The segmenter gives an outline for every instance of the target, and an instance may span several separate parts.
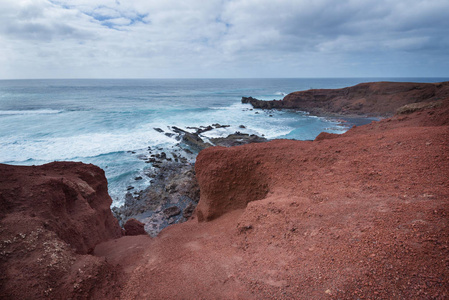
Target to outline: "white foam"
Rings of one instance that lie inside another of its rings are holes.
[[[63,112],[62,110],[42,109],[38,109],[40,110],[0,110],[0,115],[32,115],[51,114],[57,114]]]
[[[4,137],[0,143],[0,162],[18,162],[25,161],[30,159],[47,161],[60,160],[68,160],[83,157],[91,157],[109,153],[139,149],[142,149],[152,145],[159,145],[166,146],[174,144],[175,140],[153,130],[144,130],[135,132],[95,133],[78,135],[67,137],[54,137],[34,139],[29,139],[18,137]]]

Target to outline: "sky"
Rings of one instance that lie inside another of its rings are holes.
[[[353,77],[449,77],[449,0],[219,0],[0,0],[0,79],[49,78],[222,78]]]

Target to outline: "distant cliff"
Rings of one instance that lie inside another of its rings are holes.
[[[339,89],[312,89],[290,93],[281,100],[264,101],[249,97],[242,97],[242,103],[250,103],[254,108],[267,109],[294,109],[309,112],[318,115],[355,115],[378,116],[390,116],[394,114],[398,108],[408,104],[420,102],[429,102],[438,100],[449,97],[449,82],[435,83],[414,83],[392,82],[373,82],[371,83],[363,83],[350,87]]]

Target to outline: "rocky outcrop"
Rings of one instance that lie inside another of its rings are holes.
[[[268,141],[264,138],[253,134],[242,133],[238,131],[225,137],[215,138],[206,138],[203,134],[212,130],[231,127],[229,125],[214,124],[207,126],[187,128],[196,132],[192,132],[176,127],[170,127],[176,134],[176,139],[180,141],[177,151],[157,153],[154,149],[149,149],[150,157],[142,157],[147,163],[151,163],[154,168],[152,171],[148,171],[146,175],[151,178],[151,185],[144,190],[131,193],[131,189],[127,194],[124,206],[112,208],[115,215],[122,225],[130,218],[134,218],[143,223],[148,234],[154,237],[164,228],[173,224],[185,222],[193,216],[200,196],[200,191],[195,174],[194,163],[194,157],[200,151],[215,145],[227,147],[242,145],[250,143],[258,143]],[[158,133],[171,134],[159,128],[154,128]],[[239,129],[245,129],[244,125]]]
[[[220,216],[224,213],[237,209],[245,208],[247,204],[251,201],[262,199],[267,195],[269,183],[268,178],[263,171],[263,159],[240,148],[233,148],[215,147],[204,150],[198,155],[195,167],[198,181],[201,183],[200,196],[201,200],[197,207],[197,216],[199,221],[211,220]]]
[[[339,89],[312,89],[290,93],[281,100],[264,101],[249,97],[242,97],[242,103],[250,103],[254,108],[269,109],[294,109],[309,112],[318,115],[355,115],[378,116],[393,116],[397,109],[405,105],[420,102],[430,102],[435,101],[449,97],[449,82],[435,83],[414,83],[392,82],[373,82],[371,83],[363,83],[350,87]]]
[[[103,170],[95,166],[68,162],[57,162],[39,166],[18,166],[0,165],[0,270],[0,293],[3,297],[11,299],[21,299],[56,298],[60,299],[77,298],[112,298],[118,295],[118,287],[115,282],[120,273],[120,269],[107,263],[104,259],[88,255],[101,242],[122,236],[122,231],[110,210],[111,200],[107,191],[107,183]]]
[[[169,225],[187,221],[192,215],[193,209],[199,200],[199,187],[195,175],[193,164],[179,162],[167,161],[161,162],[154,172],[148,175],[152,178],[152,184],[146,189],[137,193],[137,195],[127,194],[127,198],[124,205],[119,208],[113,208],[114,213],[123,225],[128,220],[133,218],[144,224],[146,232],[152,236],[156,236],[161,230]],[[180,213],[172,213],[175,211]]]

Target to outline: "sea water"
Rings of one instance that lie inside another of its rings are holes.
[[[59,80],[0,80],[0,163],[20,165],[36,165],[54,161],[69,160],[95,164],[104,169],[109,183],[109,191],[113,200],[113,206],[120,206],[130,185],[137,189],[149,186],[149,179],[142,175],[149,166],[142,158],[148,148],[172,149],[179,141],[165,134],[173,125],[182,128],[206,126],[217,123],[231,126],[208,132],[209,136],[226,136],[237,131],[263,136],[269,139],[286,138],[302,140],[314,139],[320,132],[344,133],[349,127],[338,121],[315,117],[302,112],[284,111],[264,111],[254,110],[247,104],[241,104],[241,96],[251,96],[263,100],[281,99],[290,92],[315,88],[339,88],[354,85],[361,82],[385,80],[396,81],[439,82],[445,79],[429,78],[393,78],[342,78],[338,79],[191,79],[99,80],[95,79]],[[158,132],[153,128],[161,128],[164,132]],[[245,125],[244,131],[240,126]],[[140,176],[142,180],[136,181]]]

